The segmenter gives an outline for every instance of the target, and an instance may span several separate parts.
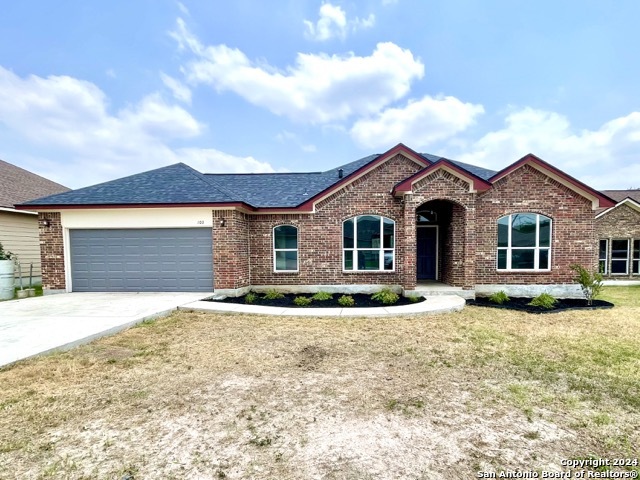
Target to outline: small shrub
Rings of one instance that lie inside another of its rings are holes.
[[[528,305],[540,307],[547,309],[551,309],[556,304],[558,300],[550,294],[546,293],[542,293],[536,297],[531,300]]]
[[[333,298],[332,294],[323,291],[319,291],[311,297],[313,300],[318,301],[325,301],[329,300]]]
[[[273,290],[269,290],[264,294],[263,298],[267,300],[273,300],[280,299],[284,298],[284,294],[275,290],[271,289]]]
[[[386,288],[376,293],[371,296],[372,300],[380,302],[386,305],[390,305],[394,304],[399,300],[399,296],[388,288]]]
[[[419,302],[422,298],[421,296],[417,295],[410,295],[405,297],[412,303],[415,303]]]
[[[302,296],[298,296],[294,298],[293,303],[298,306],[303,307],[310,305],[312,303],[312,299],[308,297]]]
[[[502,305],[502,304],[507,302],[511,299],[508,296],[505,292],[501,290],[501,291],[494,293],[488,297],[490,302]]]
[[[355,305],[355,301],[352,296],[346,295],[342,295],[338,300],[339,305],[343,307],[351,307]]]
[[[11,260],[13,257],[14,259],[14,254],[12,252],[5,250],[1,242],[0,243],[0,260]]]
[[[603,278],[602,274],[596,271],[592,273],[590,272],[582,266],[577,264],[574,264],[569,267],[576,273],[576,277],[574,277],[574,281],[578,283],[580,286],[589,306],[592,306],[593,301],[600,293],[603,286],[602,282]]]
[[[251,304],[255,303],[258,299],[258,295],[252,292],[248,292],[250,293],[247,293],[244,300],[246,304]]]

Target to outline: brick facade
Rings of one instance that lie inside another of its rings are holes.
[[[476,284],[573,284],[574,273],[569,266],[576,263],[591,269],[595,268],[597,261],[596,241],[594,229],[594,212],[590,201],[530,166],[525,165],[493,184],[493,188],[478,196],[477,204]],[[529,212],[542,214],[552,219],[551,250],[551,272],[501,272],[496,270],[497,230],[497,220],[502,216],[521,212]]]
[[[394,187],[423,168],[400,153],[377,165],[357,179],[318,202],[313,213],[249,213],[234,209],[212,209],[214,288],[218,290],[235,290],[253,286],[376,285],[398,285],[409,291],[417,287],[416,213],[422,206],[438,212],[439,239],[438,280],[451,285],[472,290],[479,285],[544,285],[573,283],[570,265],[577,263],[593,269],[597,264],[597,238],[591,201],[526,163],[494,183],[490,189],[480,193],[473,191],[469,181],[442,169],[436,169],[415,183],[410,192],[402,196],[391,195]],[[497,245],[497,222],[500,217],[519,212],[540,213],[552,219],[551,272],[499,272],[496,267]],[[395,222],[395,267],[393,271],[371,272],[343,271],[343,220],[366,214],[385,216]],[[63,234],[59,212],[39,213],[43,282],[45,289],[65,289]],[[279,225],[295,225],[298,229],[298,272],[274,272],[273,229]],[[640,238],[640,213],[620,207],[598,221],[598,235],[626,235]],[[41,225],[45,218],[51,223],[47,228]],[[625,230],[628,225],[635,225],[635,229]]]
[[[398,155],[317,204],[315,213],[295,215],[250,215],[250,233],[251,285],[316,285],[365,284],[402,285],[406,267],[400,248],[405,245],[404,208],[401,199],[393,197],[390,192],[394,185],[419,170],[419,166],[405,157]],[[380,215],[395,220],[396,238],[395,271],[383,272],[344,272],[342,266],[343,257],[342,244],[342,221],[355,216],[367,214]],[[273,227],[285,224],[298,226],[299,271],[295,273],[274,272],[273,257]]]
[[[604,213],[595,220],[595,227],[597,239],[604,239],[608,240],[607,249],[607,259],[606,278],[617,279],[632,278],[637,279],[640,275],[632,272],[631,263],[633,251],[633,240],[640,240],[640,212],[626,204],[621,204],[616,207]],[[611,256],[612,240],[629,240],[628,274],[611,274]]]
[[[59,290],[64,290],[66,287],[64,257],[63,232],[61,221],[61,216],[59,212],[41,212],[38,216],[40,247],[42,271],[42,285],[44,291]],[[47,226],[43,225],[46,220],[50,224]]]

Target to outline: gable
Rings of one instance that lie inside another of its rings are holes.
[[[538,171],[553,180],[579,195],[587,199],[591,202],[593,211],[603,207],[611,207],[615,203],[608,197],[558,169],[532,154],[528,154],[499,172],[489,179],[490,183],[495,183],[504,178],[514,174],[517,170],[527,166]]]

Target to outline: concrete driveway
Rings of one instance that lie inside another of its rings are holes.
[[[33,356],[60,349],[67,349],[103,336],[112,334],[148,319],[166,315],[180,306],[210,296],[206,293],[67,293],[9,301],[0,302],[0,366]]]

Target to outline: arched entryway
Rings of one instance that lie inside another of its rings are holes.
[[[460,286],[464,285],[464,253],[465,231],[465,208],[458,204],[444,199],[438,199],[425,202],[416,208],[416,276],[417,284],[426,283],[437,281],[451,285]]]

